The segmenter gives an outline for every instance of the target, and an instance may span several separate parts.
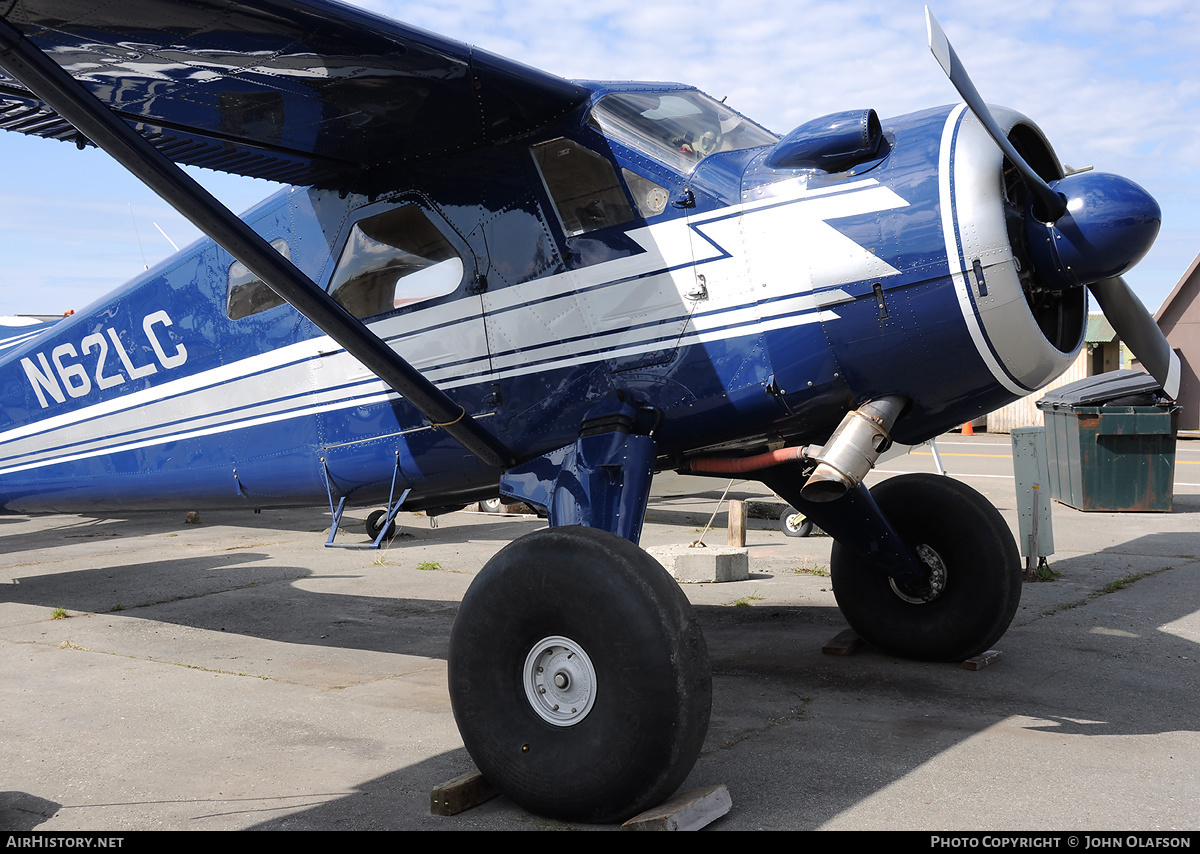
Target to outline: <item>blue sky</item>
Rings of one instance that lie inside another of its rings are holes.
[[[956,101],[956,95],[927,49],[922,2],[720,0],[707,4],[669,0],[597,0],[589,5],[533,0],[450,0],[420,4],[370,0],[356,4],[570,78],[670,80],[695,84],[779,133],[827,112],[872,107],[885,117]],[[986,100],[1022,111],[1041,126],[1065,163],[1123,174],[1147,188],[1163,207],[1164,224],[1155,248],[1127,278],[1153,312],[1200,251],[1200,70],[1190,62],[1200,51],[1200,11],[1190,3],[1163,0],[1138,3],[1007,0],[1003,3],[935,2],[932,7]],[[0,314],[58,312],[82,308],[173,251],[155,224],[181,246],[199,237],[196,230],[99,152],[0,132],[0,161],[6,166],[0,190],[0,255],[5,261]],[[273,190],[272,184],[196,170],[192,173],[235,210],[244,210]]]

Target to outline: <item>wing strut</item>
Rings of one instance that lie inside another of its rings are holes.
[[[515,463],[510,450],[469,416],[459,406],[273,248],[253,230],[92,95],[69,74],[5,20],[0,17],[0,66],[199,228],[388,385],[417,407],[432,424],[439,425],[487,465],[507,468]]]

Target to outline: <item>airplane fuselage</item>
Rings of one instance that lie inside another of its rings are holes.
[[[335,294],[377,334],[524,460],[576,441],[584,412],[615,391],[639,409],[638,432],[654,432],[661,468],[678,466],[688,456],[824,441],[848,408],[900,389],[912,401],[893,438],[917,443],[1037,388],[1067,367],[1081,343],[1083,306],[1059,309],[1057,326],[1038,317],[1020,277],[1021,255],[1007,229],[1001,156],[963,109],[935,109],[885,123],[886,150],[837,171],[768,165],[772,145],[714,151],[701,158],[685,144],[679,161],[655,157],[621,134],[602,133],[591,107],[613,93],[693,92],[683,87],[591,84],[592,103],[538,136],[424,164],[419,179],[392,174],[374,196],[298,187],[280,192],[243,217],[319,285]],[[413,509],[461,503],[494,494],[498,472],[479,462],[291,307],[256,289],[252,277],[218,245],[202,239],[94,305],[43,330],[18,332],[1,343],[0,386],[7,404],[0,418],[0,501],[7,510],[25,512],[228,506],[312,505],[343,494],[356,504],[385,499],[396,467]],[[386,296],[379,297],[380,271],[345,272],[391,240],[423,261],[384,267]],[[591,194],[569,199],[562,182],[587,182]],[[1040,138],[1025,119],[1005,113],[1011,123]]]

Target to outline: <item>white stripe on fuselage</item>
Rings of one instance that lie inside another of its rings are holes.
[[[681,218],[628,232],[644,252],[485,293],[481,300],[465,298],[371,323],[370,328],[444,390],[731,338],[757,335],[766,330],[837,319],[829,307],[853,298],[836,286],[897,272],[831,226],[825,220],[897,208],[907,202],[870,178],[842,186],[810,191],[798,180],[774,185],[761,198],[687,220]],[[0,474],[34,468],[398,399],[398,395],[325,336],[291,345],[17,427],[0,434]],[[706,278],[707,298],[687,298],[696,289],[697,273]],[[748,244],[742,240],[745,231],[757,234]]]
[[[773,197],[746,203],[741,225],[747,236],[749,260],[753,266],[753,284],[776,283],[799,279],[814,290],[898,274],[898,270],[829,224],[831,220],[876,213],[906,207],[908,203],[889,188],[869,179],[809,192],[793,181],[780,186]],[[785,205],[782,216],[776,214],[779,205]],[[700,224],[701,233],[708,233],[710,229]]]

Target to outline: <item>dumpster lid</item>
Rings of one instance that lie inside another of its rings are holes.
[[[1093,376],[1050,390],[1037,403],[1039,409],[1081,406],[1123,405],[1153,405],[1158,402],[1161,391],[1161,384],[1145,372],[1128,369],[1123,369]]]

